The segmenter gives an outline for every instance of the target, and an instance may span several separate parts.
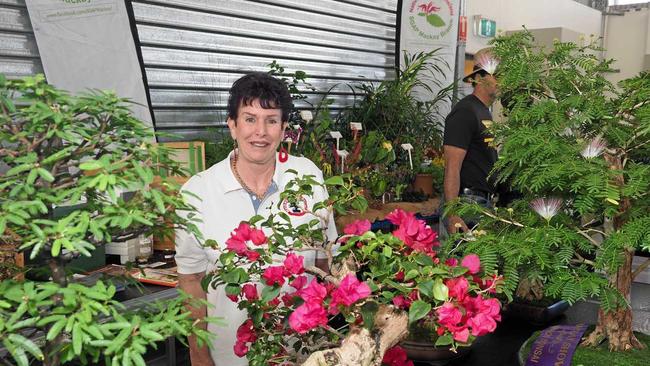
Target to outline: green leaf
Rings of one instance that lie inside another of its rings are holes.
[[[268,303],[279,295],[281,288],[279,287],[271,286],[267,286],[262,290],[261,297],[261,301],[264,303]]]
[[[9,338],[2,341],[5,347],[9,352],[12,356],[16,362],[17,366],[28,366],[29,362],[27,356],[22,348],[17,348],[14,344],[9,341]]]
[[[433,286],[433,296],[436,300],[445,301],[448,299],[448,286],[444,285],[441,279],[436,279],[436,280]]]
[[[419,271],[415,269],[412,269],[407,272],[404,278],[405,281],[408,281],[418,276],[419,275]]]
[[[82,338],[83,334],[80,325],[78,322],[73,325],[72,336],[74,354],[79,355],[81,354],[82,344]]]
[[[417,300],[410,305],[409,312],[409,324],[413,323],[413,322],[423,318],[431,311],[431,304],[421,300]]]
[[[65,319],[61,319],[52,325],[52,326],[49,330],[46,336],[46,340],[50,341],[54,339],[57,335],[58,336],[61,331],[66,324],[66,320]]]
[[[91,160],[80,164],[78,169],[85,170],[95,170],[103,168],[104,165],[100,162],[95,160]]]
[[[428,281],[423,282],[418,285],[418,289],[421,294],[425,296],[430,298],[433,297],[433,293],[434,281],[430,280],[426,280]]]
[[[384,246],[383,251],[382,249],[382,253],[385,257],[389,258],[392,257],[393,250],[392,249],[390,246]]]
[[[435,346],[441,346],[439,347],[450,345],[453,343],[453,339],[451,335],[450,334],[446,334],[444,335],[439,337],[436,341]]]
[[[375,316],[379,308],[378,304],[374,301],[370,301],[365,303],[361,308],[361,312],[364,323],[365,328],[370,330],[373,329]]]
[[[415,258],[417,263],[423,266],[433,266],[434,264],[433,259],[430,257],[424,254],[420,253]]]
[[[43,360],[44,356],[41,350],[35,343],[19,334],[9,334],[8,337],[10,341],[18,347],[22,348],[31,354],[39,360]]]
[[[333,186],[342,186],[344,185],[344,181],[342,177],[340,176],[333,176],[325,180],[324,184],[326,185]]]
[[[53,182],[55,178],[54,177],[49,171],[43,168],[38,168],[37,171],[40,177],[44,180],[48,182]]]
[[[433,26],[436,27],[444,27],[446,24],[442,18],[436,14],[429,14],[426,18],[427,22]]]

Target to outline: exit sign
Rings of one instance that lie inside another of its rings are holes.
[[[483,18],[479,15],[480,16],[474,16],[474,34],[481,37],[490,38],[495,36],[496,32],[496,21],[487,18]]]

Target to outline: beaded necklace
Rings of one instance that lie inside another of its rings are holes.
[[[252,195],[254,199],[259,198],[261,202],[264,199],[272,183],[272,178],[269,182],[264,191],[260,194],[248,186],[241,177],[237,169],[238,152],[234,152],[231,161],[231,166],[234,173],[235,177],[245,191]]]

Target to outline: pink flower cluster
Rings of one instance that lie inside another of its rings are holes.
[[[318,326],[322,326],[327,324],[327,314],[339,314],[339,304],[348,307],[358,301],[368,297],[371,293],[370,287],[365,283],[358,280],[354,274],[348,274],[341,282],[337,288],[323,286],[317,280],[313,280],[308,286],[298,292],[304,301],[289,317],[289,324],[291,328],[298,333],[303,334]],[[328,309],[326,307],[328,295],[330,299]]]
[[[501,304],[496,298],[484,299],[480,293],[473,297],[469,295],[470,285],[469,281],[464,277],[449,278],[445,281],[450,299],[435,311],[440,326],[437,330],[441,336],[445,331],[449,331],[452,335],[454,340],[465,343],[468,341],[470,333],[474,336],[479,336],[493,332],[496,328],[496,322],[501,320],[500,309]],[[468,268],[470,274],[475,274],[479,272],[480,268],[480,259],[474,254],[470,254],[461,260],[461,265]],[[449,265],[456,265],[452,261]]]
[[[266,267],[261,277],[267,286],[282,286],[287,282],[295,291],[287,292],[273,299],[266,304],[261,304],[262,307],[271,308],[280,306],[281,301],[286,308],[292,308],[297,298],[301,298],[304,302],[291,313],[288,320],[289,327],[297,333],[304,334],[317,327],[327,325],[328,319],[328,314],[339,314],[339,306],[350,306],[358,301],[368,297],[371,293],[370,287],[365,283],[358,280],[354,274],[347,275],[337,287],[331,284],[321,284],[315,278],[307,285],[307,278],[304,274],[304,258],[294,253],[288,253],[282,265]],[[245,356],[249,349],[247,345],[257,339],[253,322],[249,319],[240,326],[237,333],[237,339],[234,349],[235,354],[240,357]],[[256,284],[247,283],[242,286],[240,295],[230,295],[229,298],[236,303],[241,299],[252,303],[260,300]]]
[[[256,250],[251,250],[248,245],[249,241],[256,246],[261,246],[267,242],[267,238],[263,231],[255,228],[243,221],[231,234],[230,238],[226,240],[226,248],[240,256],[246,256],[252,263],[258,260],[260,256],[260,252]]]
[[[413,251],[422,252],[433,258],[438,254],[432,249],[440,245],[437,239],[437,232],[435,231],[422,220],[418,220],[413,212],[407,212],[400,209],[396,209],[385,218],[398,227],[392,234],[403,241],[407,247]]]

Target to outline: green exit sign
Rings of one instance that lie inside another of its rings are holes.
[[[475,16],[474,21],[474,30],[475,35],[482,37],[490,38],[495,36],[496,32],[496,21],[478,16]]]

